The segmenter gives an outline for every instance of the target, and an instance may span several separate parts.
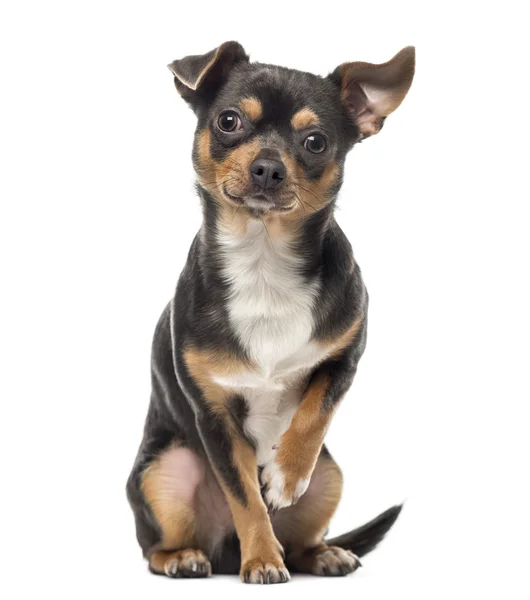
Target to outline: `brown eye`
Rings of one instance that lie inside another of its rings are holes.
[[[242,125],[241,120],[238,114],[234,111],[226,111],[219,116],[218,121],[218,126],[221,131],[230,133],[240,129]]]
[[[305,139],[304,146],[309,152],[317,154],[323,152],[326,148],[326,140],[322,135],[318,134],[312,134]]]

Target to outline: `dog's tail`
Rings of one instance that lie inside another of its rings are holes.
[[[401,511],[403,505],[397,505],[387,510],[368,523],[350,532],[329,540],[324,540],[327,544],[341,547],[347,550],[351,550],[356,556],[361,557],[374,549],[379,544],[395,522]],[[241,562],[240,544],[235,532],[225,538],[222,551],[215,554],[211,560],[213,573],[232,574],[238,574]]]
[[[351,551],[358,557],[365,555],[375,549],[396,521],[402,509],[402,505],[397,505],[390,508],[371,521],[360,527],[342,535],[332,539],[326,540],[326,544],[333,546],[337,546]]]

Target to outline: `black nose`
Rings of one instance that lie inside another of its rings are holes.
[[[258,158],[251,164],[250,169],[253,180],[263,189],[268,189],[278,187],[283,183],[286,175],[286,170],[284,164],[278,160],[270,158]]]

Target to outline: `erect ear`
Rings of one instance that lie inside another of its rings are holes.
[[[341,84],[341,97],[351,118],[357,126],[363,138],[379,132],[386,117],[394,111],[401,103],[405,97],[412,83],[415,67],[415,48],[410,46],[403,49],[387,62],[382,64],[373,64],[361,62],[345,63],[339,66],[331,75],[331,79]]]
[[[233,41],[223,43],[217,48],[203,55],[192,55],[175,61],[168,65],[175,77],[176,88],[186,101],[193,105],[195,101],[215,91],[226,79],[233,66],[241,61],[248,61],[248,57],[240,43]]]

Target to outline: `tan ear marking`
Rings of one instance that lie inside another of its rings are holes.
[[[257,98],[253,97],[243,99],[240,103],[240,107],[243,112],[249,120],[254,121],[258,119],[262,114],[262,104]]]
[[[291,125],[294,129],[299,130],[305,129],[314,125],[318,124],[319,120],[317,116],[314,111],[307,107],[303,108],[294,114],[291,120]]]

